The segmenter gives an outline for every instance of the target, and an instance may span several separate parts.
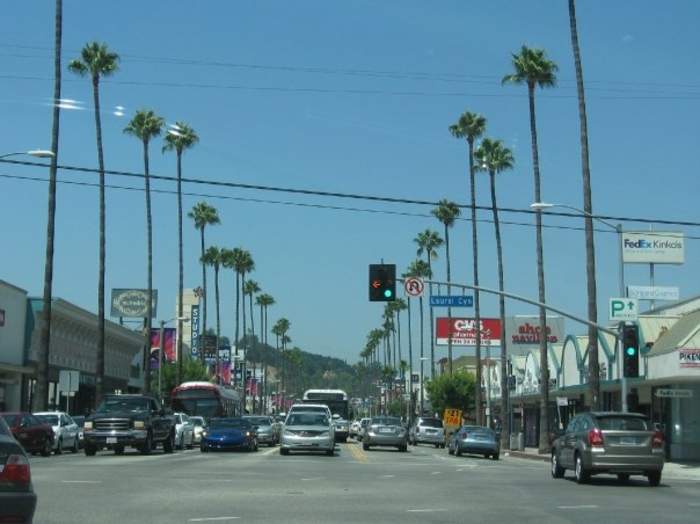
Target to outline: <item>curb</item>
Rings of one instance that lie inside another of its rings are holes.
[[[534,454],[517,451],[508,451],[510,457],[527,459],[540,461],[549,462],[550,458],[550,454]]]

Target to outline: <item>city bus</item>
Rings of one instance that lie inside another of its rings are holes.
[[[172,409],[176,412],[182,412],[190,416],[202,416],[206,421],[214,417],[223,417],[236,416],[241,413],[241,398],[239,392],[230,387],[222,386],[201,381],[184,382],[172,390],[171,397]]]
[[[347,394],[344,390],[330,389],[310,389],[304,392],[302,399],[302,403],[317,404],[324,404],[328,406],[333,415],[337,414],[344,420],[348,420],[350,415],[349,404],[349,399]]]

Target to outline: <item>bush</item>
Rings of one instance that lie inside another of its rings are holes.
[[[465,412],[473,409],[474,402],[475,378],[473,374],[465,371],[455,371],[452,376],[445,374],[441,375],[426,383],[426,391],[434,410],[441,416],[446,408],[459,409]]]

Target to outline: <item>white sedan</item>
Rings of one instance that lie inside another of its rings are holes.
[[[56,411],[52,412],[40,412],[33,414],[47,424],[51,425],[54,433],[54,441],[53,450],[56,455],[60,454],[65,450],[69,450],[75,453],[79,452],[79,432],[81,428],[75,423],[69,415],[64,412]]]
[[[194,425],[190,419],[189,416],[184,413],[174,413],[173,415],[176,433],[175,436],[175,443],[177,448],[182,449],[192,449],[194,438]]]

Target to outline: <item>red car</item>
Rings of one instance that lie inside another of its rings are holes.
[[[22,412],[6,412],[0,414],[10,429],[14,437],[22,446],[27,453],[41,453],[42,456],[49,456],[53,447],[54,434],[52,427],[30,413]]]

